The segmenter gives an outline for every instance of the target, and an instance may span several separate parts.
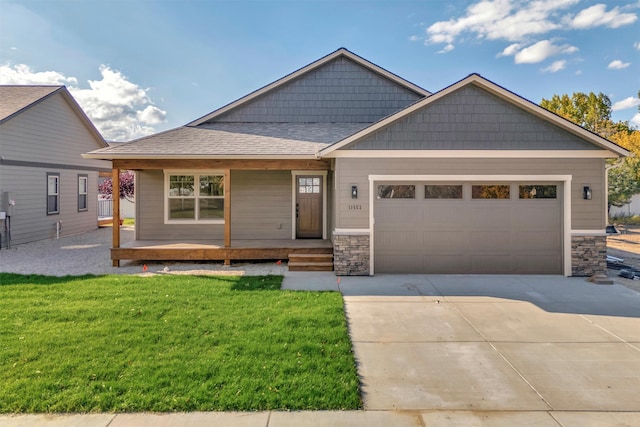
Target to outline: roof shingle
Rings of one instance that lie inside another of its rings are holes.
[[[318,151],[368,126],[369,123],[215,123],[198,126],[185,126],[125,143],[94,151],[92,154],[137,156],[179,156],[184,155],[197,156],[226,156],[313,155]]]
[[[6,119],[39,100],[58,90],[64,86],[20,86],[4,85],[0,87],[0,122]]]

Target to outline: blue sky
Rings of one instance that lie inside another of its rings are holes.
[[[608,95],[614,106],[614,120],[628,120],[640,128],[637,93],[640,88],[640,0],[548,0],[526,1],[515,0],[413,1],[368,0],[348,1],[301,0],[287,1],[103,0],[0,0],[0,84],[66,84],[107,140],[124,140],[183,125],[259,88],[343,46],[374,63],[430,91],[437,91],[475,72],[536,103],[555,94],[591,91]]]

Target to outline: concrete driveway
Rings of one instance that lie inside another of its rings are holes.
[[[343,293],[351,336],[362,384],[365,410],[412,410],[421,412],[424,422],[450,419],[450,414],[491,414],[510,417],[506,425],[522,425],[525,419],[533,425],[573,425],[572,418],[578,425],[601,425],[597,420],[608,412],[605,424],[640,425],[640,294],[621,285],[595,285],[582,278],[567,278],[559,276],[508,276],[384,275],[373,277],[341,277],[318,274],[313,281],[307,275],[306,286],[313,289],[337,289]],[[302,276],[287,273],[283,287],[292,289]]]

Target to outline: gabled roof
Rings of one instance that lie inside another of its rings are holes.
[[[484,78],[478,74],[472,74],[467,77],[428,97],[418,101],[411,105],[385,118],[338,142],[319,151],[318,157],[328,157],[332,153],[358,141],[433,103],[468,85],[476,85],[489,92],[511,103],[524,110],[596,145],[596,146],[620,156],[628,157],[631,153],[627,150],[608,140],[575,124],[568,120],[547,110],[532,102]]]
[[[125,143],[115,145],[94,151],[82,156],[88,158],[126,159],[130,158],[145,159],[206,158],[315,158],[315,154],[321,149],[341,140],[368,125],[363,123],[214,123],[197,126],[184,126]]]
[[[210,113],[192,122],[187,124],[187,126],[196,126],[202,124],[218,117],[253,100],[262,95],[286,84],[342,56],[387,79],[421,96],[430,96],[430,92],[368,61],[344,48],[340,48],[332,53],[292,73],[245,96]]]
[[[42,101],[57,92],[61,90],[63,86],[3,86],[0,86],[0,124],[8,120],[22,111]]]
[[[0,85],[0,125],[51,97],[59,94],[63,97],[87,128],[105,148],[108,145],[100,133],[95,127],[91,121],[69,92],[65,86],[14,85]]]

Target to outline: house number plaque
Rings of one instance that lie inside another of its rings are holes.
[[[348,209],[351,210],[362,210],[362,205],[355,205],[351,204],[353,205],[348,205]]]

